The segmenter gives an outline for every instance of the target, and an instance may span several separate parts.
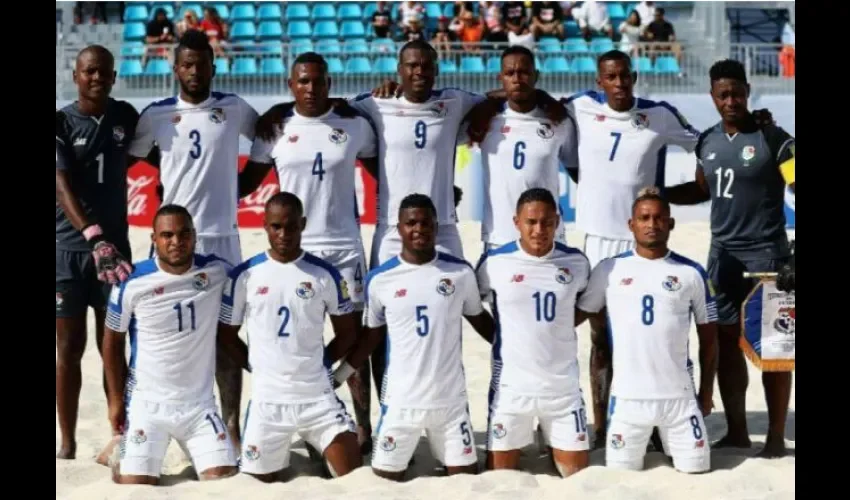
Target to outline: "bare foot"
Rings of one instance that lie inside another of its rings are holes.
[[[754,456],[757,458],[771,459],[785,457],[788,453],[785,446],[784,439],[774,438],[768,435],[764,447]]]
[[[110,466],[110,460],[113,459],[114,460],[113,454],[117,452],[118,446],[120,442],[122,437],[118,435],[112,438],[106,445],[102,451],[97,455],[96,459],[96,463],[108,467]]]
[[[64,459],[71,460],[75,459],[76,449],[76,442],[72,442],[67,445],[63,445],[57,453],[56,458],[60,459]]]
[[[729,448],[751,448],[752,443],[748,436],[733,436],[728,434],[715,443],[710,446],[714,449]]]

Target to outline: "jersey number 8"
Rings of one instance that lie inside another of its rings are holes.
[[[652,325],[654,322],[654,297],[651,295],[644,295],[642,299],[642,321],[644,325]]]

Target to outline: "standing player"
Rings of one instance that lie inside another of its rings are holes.
[[[359,316],[363,309],[363,287],[367,266],[360,232],[355,183],[357,159],[375,163],[377,140],[373,127],[365,117],[341,117],[329,101],[330,80],[326,60],[312,51],[298,56],[293,63],[289,85],[296,103],[290,115],[284,119],[285,131],[272,142],[256,137],[252,147],[250,160],[239,176],[241,195],[246,195],[257,188],[270,170],[274,167],[282,192],[292,193],[305,204],[304,213],[309,215],[302,237],[303,250],[327,262],[339,271],[346,283],[352,284],[352,301]],[[370,400],[369,367],[367,363],[349,382],[364,450],[371,450]],[[359,332],[361,322],[355,321],[355,329]]]
[[[201,480],[222,478],[236,474],[236,452],[217,410],[213,388],[217,319],[230,265],[213,255],[195,254],[195,232],[190,214],[183,206],[163,205],[154,218],[152,239],[156,249],[154,258],[138,263],[129,280],[114,288],[110,297],[104,346],[104,358],[108,387],[109,420],[114,434],[121,434],[120,457],[113,470],[113,481],[124,484],[157,484],[170,439],[174,437],[191,459]],[[128,333],[130,337],[131,349],[129,371],[125,361],[125,338]]]
[[[613,352],[613,369],[605,466],[635,470],[642,469],[648,441],[654,427],[658,427],[664,447],[672,456],[674,467],[681,472],[697,473],[710,471],[710,446],[703,416],[710,413],[717,358],[716,306],[706,272],[699,264],[669,250],[667,243],[675,222],[670,216],[670,206],[654,187],[634,200],[633,216],[628,225],[636,241],[635,249],[602,261],[593,271],[587,288],[579,300],[579,324],[587,314],[596,314],[606,308],[610,337],[608,341]],[[697,397],[689,368],[689,335],[691,314],[693,314],[699,339],[700,385]]]
[[[586,288],[591,270],[587,258],[578,250],[556,241],[556,232],[561,220],[553,194],[547,188],[533,188],[522,193],[517,202],[514,223],[521,237],[483,255],[476,272],[481,295],[489,301],[498,323],[492,351],[492,377],[489,398],[488,433],[488,469],[518,469],[522,448],[534,441],[534,419],[539,419],[544,436],[552,448],[554,462],[561,475],[565,477],[588,466],[590,445],[586,427],[586,410],[579,384],[579,369],[575,325],[575,310],[577,299]]]
[[[461,349],[462,317],[466,318],[479,334],[492,344],[494,327],[493,318],[482,307],[474,272],[465,261],[438,251],[435,242],[438,226],[436,209],[427,195],[413,194],[404,198],[399,206],[397,231],[402,240],[402,252],[369,272],[367,279],[365,321],[368,331],[337,371],[337,378],[342,379],[365,361],[380,342],[385,339],[388,356],[381,395],[381,414],[372,462],[373,471],[380,477],[401,481],[424,429],[428,437],[433,456],[447,468],[448,475],[477,472],[477,457],[469,413]]]
[[[197,232],[199,254],[216,254],[233,265],[242,261],[237,224],[238,193],[237,182],[240,135],[253,141],[257,112],[239,96],[210,91],[214,75],[213,50],[204,32],[191,30],[186,32],[175,49],[174,71],[180,86],[180,95],[152,103],[141,114],[137,131],[130,148],[130,155],[144,157],[156,144],[161,154],[160,178],[164,189],[162,203],[184,205],[192,215]],[[222,400],[222,412],[233,439],[238,445],[239,435],[238,417],[242,375],[240,368],[232,365],[227,357],[219,357],[216,376]]]
[[[130,245],[128,239],[126,174],[128,167],[127,145],[137,126],[138,114],[130,104],[109,98],[116,77],[113,55],[103,46],[91,45],[78,52],[73,78],[78,90],[78,100],[56,112],[56,334],[57,338],[56,391],[58,419],[62,437],[57,459],[74,459],[76,450],[75,434],[82,377],[80,365],[87,341],[86,315],[88,306],[94,310],[97,348],[101,352],[109,284],[125,280],[132,271]]]
[[[301,237],[307,223],[301,201],[290,192],[276,193],[266,204],[264,225],[271,247],[233,269],[223,295],[219,331],[221,344],[240,366],[252,371],[252,395],[246,415],[241,470],[269,483],[289,465],[289,455],[293,434],[297,433],[323,453],[333,476],[343,476],[362,464],[353,423],[344,405],[335,395],[328,368],[342,357],[355,345],[358,319],[349,297],[347,282],[333,265],[301,248]],[[336,335],[326,348],[322,339],[326,312],[329,316]],[[242,324],[247,327],[248,347],[237,335]]]
[[[696,181],[669,188],[666,195],[672,204],[694,204],[711,200],[711,241],[708,270],[718,293],[717,299],[720,328],[720,360],[718,382],[727,420],[728,432],[714,447],[751,447],[745,409],[748,380],[747,365],[738,342],[741,336],[739,311],[746,297],[756,284],[755,280],[743,278],[743,272],[776,272],[786,263],[790,254],[784,211],[785,184],[795,188],[794,152],[795,140],[784,129],[771,125],[760,129],[746,106],[750,89],[743,64],[733,60],[716,62],[710,70],[711,95],[722,121],[700,134],[697,155]],[[758,455],[767,458],[785,456],[784,431],[792,382],[792,372],[763,372],[762,377],[768,410],[769,428],[764,448]]]

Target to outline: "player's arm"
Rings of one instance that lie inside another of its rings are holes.
[[[771,137],[772,141],[778,143],[778,147],[771,148],[777,151],[776,155],[777,163],[779,166],[780,173],[787,185],[791,188],[792,192],[795,192],[795,139],[782,129],[776,126]]]
[[[692,291],[691,306],[694,316],[699,343],[700,376],[699,399],[703,412],[706,416],[712,409],[713,388],[717,371],[718,355],[718,344],[717,307],[713,290],[706,272],[700,267],[698,273],[697,282]]]
[[[494,320],[491,315],[483,306],[480,293],[480,287],[476,278],[476,274],[470,269],[464,289],[463,306],[462,312],[464,317],[482,338],[490,344],[494,342],[495,324]]]
[[[128,330],[133,313],[132,290],[128,290],[129,281],[113,287],[109,297],[102,348],[102,352],[107,391],[107,399],[110,422],[114,436],[122,433],[125,419],[124,410],[124,395],[128,373],[125,355],[126,334]]]
[[[695,174],[695,180],[681,184],[664,188],[664,195],[671,204],[680,205],[696,205],[710,200],[710,190],[704,174],[701,156],[702,141],[706,134],[702,133],[699,137],[696,145],[694,149],[697,164]]]
[[[335,384],[342,384],[357,370],[362,366],[380,344],[385,341],[386,331],[386,320],[384,308],[375,290],[375,286],[371,274],[367,277],[365,291],[365,306],[363,314],[363,330],[361,335],[356,341],[354,347],[335,371],[333,376]]]
[[[612,269],[612,261],[607,259],[599,263],[590,274],[587,286],[578,298],[575,311],[575,326],[578,326],[589,318],[604,315],[606,303],[606,293],[608,281],[608,277]],[[593,343],[598,346],[607,346],[607,337],[599,334],[599,338],[592,338]]]
[[[364,141],[358,153],[358,158],[365,169],[374,179],[378,180],[378,166],[379,162],[378,155],[378,139],[377,130],[373,121],[365,115],[362,115],[361,128],[363,133]]]
[[[699,142],[700,134],[695,128],[691,126],[680,112],[676,108],[665,101],[661,101],[660,106],[667,111],[662,111],[663,115],[661,122],[662,132],[666,143],[680,146],[688,152],[694,152]]]
[[[134,136],[127,151],[129,159],[129,163],[133,164],[140,161],[145,161],[158,168],[160,163],[160,158],[159,149],[155,143],[155,132],[151,112],[147,109],[140,114]]]
[[[565,136],[559,150],[559,159],[571,179],[578,184],[579,161],[578,150],[578,140],[577,129],[574,119],[569,114],[559,127]]]
[[[247,299],[246,288],[247,277],[242,266],[238,266],[229,273],[229,278],[222,292],[222,301],[219,313],[219,320],[217,332],[217,344],[237,365],[250,372],[249,358],[247,346],[238,335],[239,331],[244,319]]]
[[[475,278],[478,298],[481,303],[488,302],[492,308],[493,293],[489,271],[491,262],[489,254],[485,253],[481,258],[475,268]],[[491,315],[484,310],[487,317],[479,315],[466,318],[483,339],[491,344],[494,342],[495,328],[495,322]]]
[[[329,285],[325,287],[325,302],[334,332],[334,337],[326,347],[326,355],[331,364],[336,363],[352,350],[357,340],[357,326],[358,316],[351,301],[347,283],[335,268],[331,273]]]

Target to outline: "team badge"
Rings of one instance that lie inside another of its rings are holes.
[[[223,109],[219,108],[211,108],[210,120],[214,123],[219,124],[224,122],[226,118]]]
[[[437,292],[445,296],[449,296],[453,294],[455,290],[455,287],[452,281],[448,278],[442,278],[439,282],[436,288]]]
[[[625,445],[625,443],[621,434],[614,434],[612,435],[611,444],[612,448],[617,449],[622,449]]]
[[[254,445],[250,445],[245,448],[244,454],[245,458],[250,461],[256,461],[260,456],[260,452],[258,448]]]
[[[120,142],[124,140],[125,134],[124,128],[120,126],[116,126],[114,127],[113,128],[113,138],[116,142]]]
[[[538,136],[545,140],[551,139],[554,135],[554,130],[551,124],[541,122],[536,132]]]
[[[502,423],[496,423],[498,424],[494,424],[492,430],[492,434],[495,439],[500,439],[506,436],[507,432]]]
[[[746,162],[754,158],[756,151],[754,146],[748,145],[743,148],[741,154],[741,158]]]
[[[632,126],[640,130],[647,128],[649,124],[648,116],[644,113],[636,113],[632,118],[631,122]]]
[[[682,286],[681,282],[680,282],[678,277],[674,276],[668,276],[662,283],[663,288],[668,291],[674,292],[679,290]]]
[[[137,444],[141,444],[147,441],[147,437],[142,429],[138,429],[133,432],[129,439],[132,443]]]
[[[775,330],[786,335],[792,336],[795,335],[795,307],[780,307],[777,313],[777,317],[774,321],[773,325]]]
[[[575,279],[568,268],[558,268],[555,279],[559,283],[565,285],[570,283]]]
[[[338,128],[334,128],[328,137],[330,141],[335,144],[342,144],[346,142],[348,138],[347,133],[343,130]]]
[[[440,101],[435,103],[428,111],[432,113],[437,117],[445,117],[448,110],[444,102]]]
[[[193,282],[193,286],[196,290],[201,291],[207,288],[209,284],[209,279],[206,273],[202,272],[195,276]]]
[[[296,289],[296,294],[299,298],[304,299],[309,299],[313,297],[315,293],[315,291],[312,286],[312,282],[301,282]]]
[[[397,446],[396,442],[392,436],[386,436],[380,441],[380,446],[383,451],[389,452],[395,450]]]

